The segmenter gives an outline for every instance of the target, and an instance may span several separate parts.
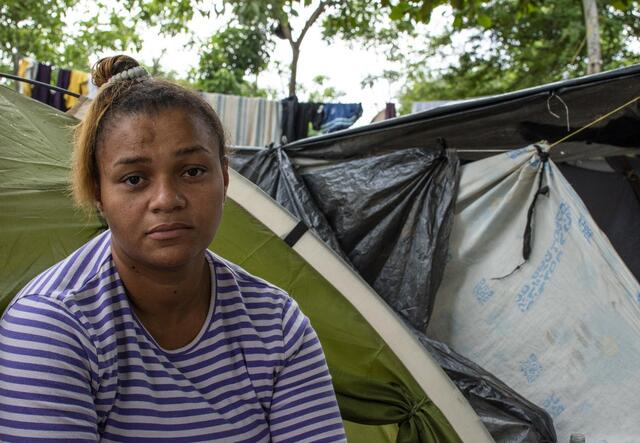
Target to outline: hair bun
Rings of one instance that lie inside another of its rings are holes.
[[[107,57],[100,60],[95,64],[92,70],[92,80],[97,87],[99,87],[106,83],[111,77],[122,72],[141,65],[134,59],[126,55],[118,55],[111,57]]]

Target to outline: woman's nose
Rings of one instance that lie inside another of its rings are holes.
[[[177,183],[172,179],[161,179],[156,181],[156,185],[152,187],[151,191],[152,191],[150,206],[151,211],[156,212],[170,212],[184,208],[186,204],[186,199]]]

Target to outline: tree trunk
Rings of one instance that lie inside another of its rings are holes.
[[[296,95],[297,68],[300,52],[300,46],[305,36],[309,29],[323,13],[325,9],[331,2],[322,0],[318,5],[304,25],[302,30],[297,40],[294,40],[291,32],[291,28],[288,22],[281,21],[280,24],[282,31],[285,37],[289,41],[292,51],[292,59],[290,67],[289,94],[291,96]]]
[[[585,20],[588,61],[587,73],[590,74],[601,72],[602,68],[602,64],[598,18],[598,13],[596,0],[582,0]]]
[[[294,44],[292,47],[292,59],[290,67],[289,92],[289,96],[293,96],[296,95],[297,77],[297,68],[299,57],[300,51],[299,46]]]

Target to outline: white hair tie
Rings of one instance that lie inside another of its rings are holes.
[[[107,83],[111,84],[126,80],[133,80],[140,81],[150,76],[143,66],[137,66],[121,72],[110,77]]]

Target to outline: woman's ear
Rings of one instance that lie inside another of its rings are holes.
[[[101,195],[100,190],[98,186],[95,186],[94,197],[94,203],[99,212],[102,212],[102,208]]]
[[[225,156],[222,163],[222,169],[224,185],[224,202],[226,199],[227,191],[229,183],[228,161],[228,157],[226,156]]]
[[[94,195],[94,204],[97,210],[99,215],[103,218],[104,218],[103,211],[103,205],[101,199],[101,195],[99,187],[96,187]]]

